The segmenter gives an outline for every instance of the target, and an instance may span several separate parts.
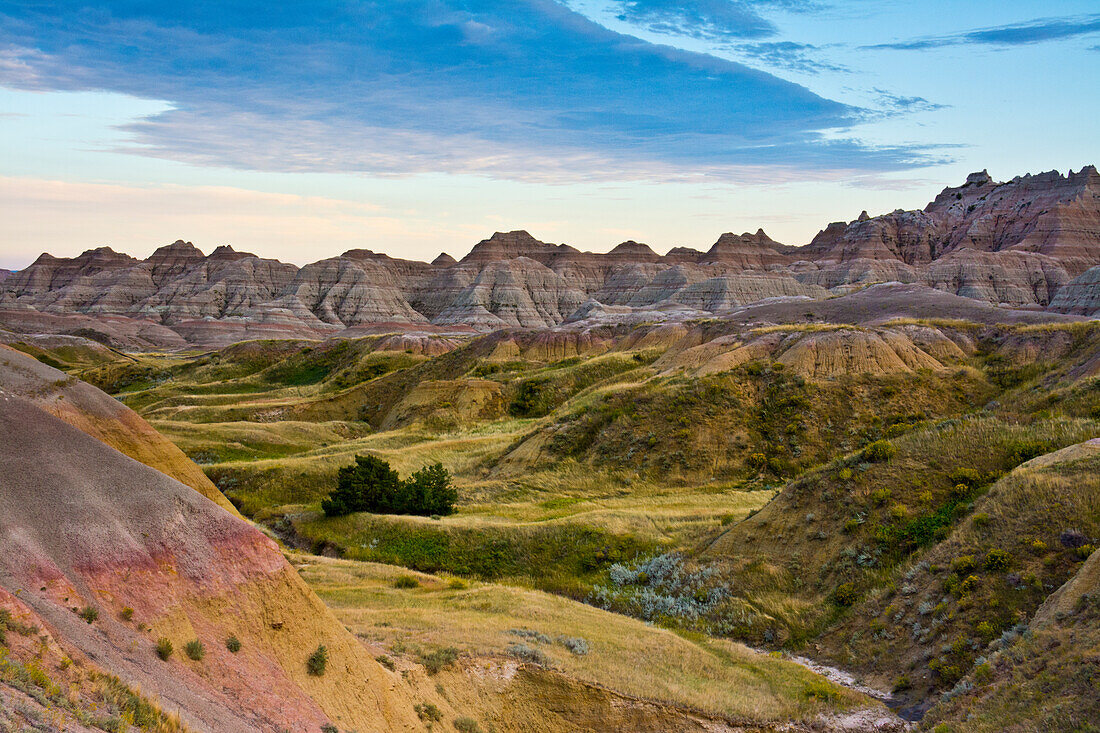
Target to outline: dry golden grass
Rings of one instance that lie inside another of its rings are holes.
[[[508,646],[520,641],[538,648],[552,660],[552,665],[569,676],[633,696],[699,710],[711,714],[765,720],[811,719],[827,709],[875,704],[860,695],[833,685],[797,665],[723,640],[687,637],[579,603],[537,591],[477,582],[452,583],[446,578],[416,573],[397,567],[307,556],[291,555],[303,578],[352,631],[382,652],[410,664],[416,652],[451,646],[475,656],[504,657]],[[575,655],[555,640],[560,636],[584,638],[590,646],[589,654]],[[552,639],[549,644],[523,639],[508,632],[512,629],[531,629]],[[395,589],[394,580],[401,575],[415,575],[421,586],[413,589]]]

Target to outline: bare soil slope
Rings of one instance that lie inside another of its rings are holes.
[[[189,486],[231,513],[237,513],[234,507],[195,464],[178,448],[154,429],[136,413],[118,401],[97,389],[14,349],[0,346],[0,389],[27,399],[40,408],[132,458],[153,468]]]
[[[0,501],[0,603],[59,638],[69,655],[110,671],[177,710],[192,729],[206,731],[315,731],[330,721],[365,732],[417,728],[411,702],[396,691],[389,677],[306,586],[267,537],[185,485],[126,456],[5,389],[0,394],[0,473],[4,478]],[[312,677],[305,660],[320,643],[328,647],[328,673]],[[153,648],[159,638],[171,639],[177,654],[162,662]],[[181,651],[197,638],[207,650],[202,661],[188,660]],[[240,653],[229,653],[223,641],[233,634],[243,643]],[[76,614],[74,610],[96,609],[94,624]]]

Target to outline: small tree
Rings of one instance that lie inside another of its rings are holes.
[[[326,670],[328,658],[327,647],[321,643],[307,660],[307,669],[310,674],[316,676],[322,676]]]
[[[413,514],[422,516],[449,515],[455,513],[454,505],[458,497],[458,491],[452,486],[450,473],[439,463],[425,467],[412,474],[403,484],[401,513]]]
[[[374,456],[357,456],[353,465],[344,467],[339,470],[337,488],[329,497],[322,501],[322,508],[327,516],[341,516],[360,511],[369,511],[379,513],[387,513],[393,510],[397,497],[399,482],[398,474],[390,468],[388,463]]]
[[[410,514],[426,516],[439,516],[453,514],[458,495],[452,484],[449,472],[439,463],[421,469],[402,482],[386,462],[373,456],[356,456],[356,463],[339,469],[337,489],[320,504],[327,516],[340,516],[362,511],[377,513]]]
[[[185,652],[188,657],[189,658],[195,661],[201,661],[205,655],[205,648],[203,644],[200,640],[196,639],[185,643]]]

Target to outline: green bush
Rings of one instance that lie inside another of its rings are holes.
[[[439,722],[444,718],[442,712],[438,707],[432,703],[423,703],[414,705],[414,710],[422,721],[426,723]]]
[[[859,592],[852,582],[847,582],[840,585],[834,590],[833,599],[837,605],[845,607],[853,605],[859,599]]]
[[[408,575],[400,575],[393,583],[393,588],[404,589],[419,588],[419,582],[415,577]]]
[[[89,624],[93,623],[97,620],[99,615],[98,610],[90,606],[85,606],[78,611],[78,616],[84,620]]]
[[[134,609],[130,607],[124,607],[121,611],[119,615],[122,620],[127,622],[132,620],[134,613]]]
[[[457,660],[459,652],[455,647],[447,647],[434,650],[429,653],[420,655],[420,660],[423,665],[429,674],[436,674],[452,664]]]
[[[356,456],[354,464],[339,469],[337,487],[320,505],[327,516],[342,516],[355,512],[368,512],[384,514],[405,514],[425,516],[441,516],[453,514],[458,495],[452,484],[449,472],[439,463],[422,468],[402,482],[387,462],[374,456]]]
[[[157,642],[156,647],[156,655],[162,660],[167,661],[171,656],[173,654],[174,648],[171,640],[165,637],[161,637]]]
[[[232,635],[226,639],[225,643],[227,650],[234,654],[240,651],[242,645],[239,639],[234,635]]]
[[[469,717],[460,717],[454,720],[454,728],[462,733],[481,733],[481,729],[477,721]]]
[[[897,451],[895,447],[891,442],[884,440],[878,440],[866,446],[862,452],[862,460],[869,462],[883,462],[888,461],[894,457]]]
[[[998,549],[993,549],[988,552],[983,561],[983,568],[988,571],[993,572],[1003,572],[1007,570],[1010,564],[1010,555],[1005,551]]]
[[[553,385],[546,380],[533,379],[520,382],[515,397],[510,404],[508,410],[512,416],[521,418],[540,417],[547,415],[555,407],[556,397]]]
[[[973,555],[965,555],[957,557],[953,560],[951,566],[953,571],[961,575],[970,573],[978,566]]]
[[[187,657],[195,661],[201,661],[205,655],[205,648],[201,641],[195,639],[185,644],[185,653]]]
[[[328,656],[326,645],[321,644],[315,650],[307,659],[307,669],[310,674],[316,676],[322,676],[325,672],[327,666]]]
[[[380,664],[387,669],[391,671],[395,671],[396,667],[395,663],[393,659],[387,655],[381,655],[376,657],[376,661]]]
[[[890,497],[892,493],[890,489],[886,488],[880,488],[872,492],[871,497],[873,503],[877,506],[884,504]]]

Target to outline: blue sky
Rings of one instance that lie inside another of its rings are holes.
[[[627,237],[649,242],[660,252],[678,244],[707,247],[722,231],[764,228],[781,241],[803,244],[826,222],[925,203],[939,188],[983,167],[997,177],[1095,163],[1099,157],[1100,15],[1094,2],[881,2],[874,0],[397,0],[294,3],[204,2],[0,2],[0,267],[21,267],[41,250],[70,255],[102,243],[140,255],[180,236],[208,249],[222,242],[299,263],[360,246],[423,259],[445,249],[456,256],[496,229],[527,228],[540,238],[603,251]]]

